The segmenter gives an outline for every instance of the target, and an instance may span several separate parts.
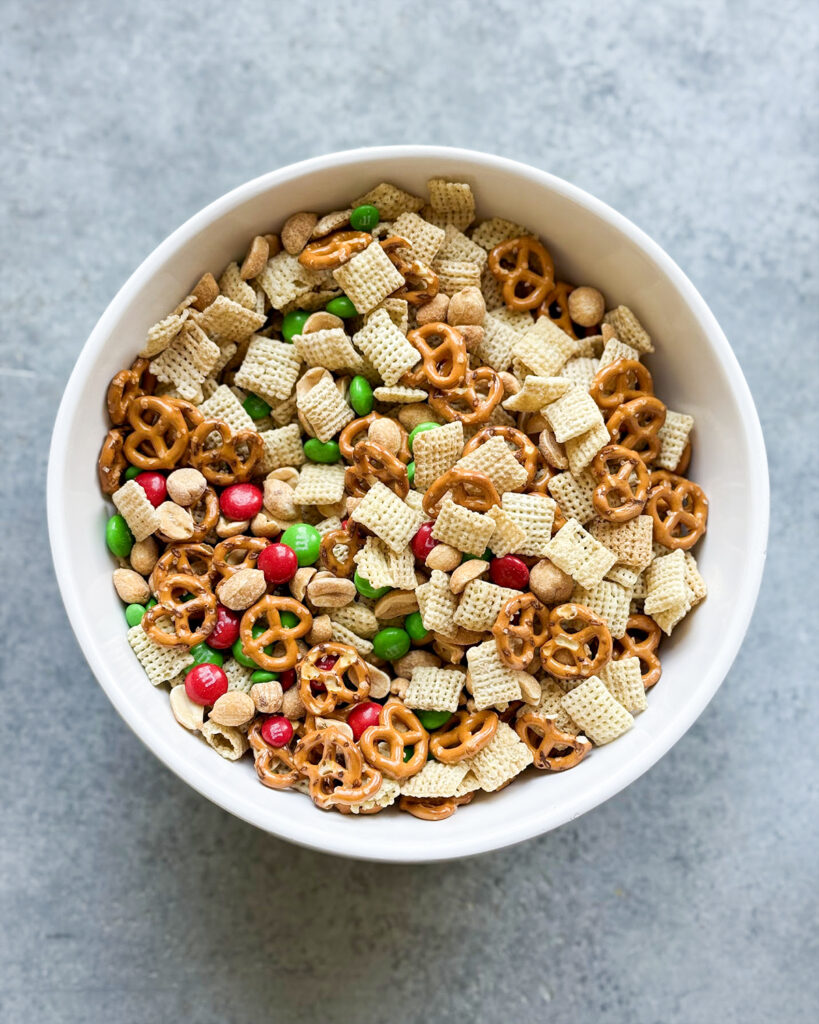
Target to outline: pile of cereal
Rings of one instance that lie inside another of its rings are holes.
[[[119,561],[113,583],[124,604],[130,645],[152,684],[168,686],[173,716],[228,760],[250,751],[263,786],[305,791],[321,809],[373,814],[392,804],[425,820],[442,820],[480,791],[498,791],[527,768],[563,772],[629,729],[661,674],[657,645],[707,593],[691,550],[706,530],[707,502],[701,488],[684,477],[691,457],[692,416],[666,409],[642,360],[654,347],[635,315],[623,305],[608,310],[600,290],[558,281],[548,249],[524,227],[496,217],[476,223],[471,186],[438,178],[429,181],[427,200],[383,182],[341,211],[293,214],[277,234],[256,235],[243,259],[202,277],[175,310],[151,328],[139,357],[110,383],[106,402],[111,422],[99,459],[99,482],[118,510],[107,524],[107,544]]]

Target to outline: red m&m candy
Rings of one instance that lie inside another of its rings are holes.
[[[435,523],[430,521],[421,525],[418,530],[412,538],[410,542],[413,553],[416,559],[423,563],[433,548],[440,543],[431,536]]]
[[[212,631],[207,638],[207,643],[210,647],[221,650],[230,648],[239,636],[240,622],[240,615],[219,604],[217,608],[217,621]]]
[[[278,715],[268,717],[264,722],[261,728],[261,734],[264,741],[273,747],[278,748],[285,746],[292,738],[294,730],[291,722],[285,716]]]
[[[143,488],[148,499],[154,507],[157,507],[166,500],[167,489],[165,477],[160,472],[147,471],[137,474],[134,478],[137,483]]]
[[[347,724],[352,728],[354,740],[358,741],[361,737],[364,731],[369,727],[378,725],[380,720],[381,705],[372,701],[368,701],[356,706],[349,714],[347,718]]]
[[[294,576],[298,568],[298,558],[296,552],[286,544],[278,543],[272,543],[262,550],[258,557],[257,568],[263,572],[267,583],[275,586],[289,582]]]
[[[529,581],[529,569],[521,559],[513,555],[506,555],[498,558],[494,558],[490,561],[489,572],[492,582],[500,586],[523,591],[527,586]]]
[[[223,514],[230,519],[237,520],[247,520],[252,518],[261,510],[263,503],[263,492],[253,484],[247,483],[229,485],[223,490],[220,497],[220,507]]]
[[[187,696],[195,703],[204,706],[212,706],[228,689],[228,679],[222,668],[210,663],[203,663],[194,667],[187,673],[184,683]]]

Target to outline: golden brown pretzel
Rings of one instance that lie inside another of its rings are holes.
[[[204,585],[211,589],[213,574],[212,570],[213,548],[205,543],[184,542],[169,545],[157,561],[149,577],[149,586],[155,594],[169,576],[183,575],[196,577]]]
[[[149,395],[138,395],[133,398],[128,407],[128,419],[133,431],[125,438],[124,451],[129,462],[144,470],[172,469],[187,450],[189,433],[181,410],[169,400]]]
[[[108,431],[103,443],[98,460],[98,479],[103,493],[109,495],[118,490],[121,484],[121,476],[127,467],[128,463],[123,451],[125,438],[127,434],[127,430],[114,428]]]
[[[256,569],[259,555],[268,546],[269,542],[266,538],[239,535],[223,539],[213,550],[212,567],[214,575],[225,579],[229,578],[242,569]]]
[[[245,430],[233,433],[226,422],[216,419],[202,420],[191,435],[188,458],[192,466],[200,470],[210,484],[223,486],[248,481],[264,452],[264,442],[255,430]],[[207,447],[206,443],[213,432],[220,435],[220,443],[212,447]],[[239,448],[246,445],[247,455],[242,455]]]
[[[193,543],[205,540],[218,523],[220,512],[219,500],[214,489],[208,486],[196,503],[188,508],[194,523],[194,532],[190,539]]]
[[[612,410],[637,398],[653,395],[653,380],[648,368],[638,361],[625,358],[621,358],[600,369],[596,375],[589,390],[590,395],[601,409]]]
[[[347,734],[337,727],[328,727],[308,733],[300,739],[295,749],[293,761],[298,771],[308,779],[310,796],[319,808],[326,810],[340,806],[347,806],[364,801],[377,793],[382,783],[382,775],[366,763],[359,748]]]
[[[338,439],[339,448],[342,455],[348,462],[352,460],[355,447],[361,440],[367,439],[367,432],[372,423],[379,419],[392,419],[376,412],[372,412],[366,416],[351,421],[341,432]],[[408,434],[402,425],[396,420],[391,420],[399,429],[401,437],[401,446],[397,455],[404,463],[408,463],[412,458],[408,444]]]
[[[530,710],[519,715],[515,724],[515,730],[520,738],[533,754],[533,763],[535,768],[557,772],[567,770],[577,765],[591,750],[592,744],[584,735],[575,736],[557,729],[555,716],[542,716]]]
[[[163,646],[193,646],[206,640],[216,624],[217,614],[217,601],[208,583],[193,575],[178,574],[164,577],[157,590],[157,604],[147,610],[141,621],[144,630],[151,640]],[[158,620],[167,616],[174,625],[174,633],[165,632],[160,626]],[[190,600],[184,602],[181,598],[181,591],[192,595]],[[191,620],[202,618],[199,626],[192,626]]]
[[[378,443],[365,439],[357,443],[353,451],[352,464],[345,472],[345,487],[353,495],[359,497],[365,495],[371,488],[374,480],[380,481],[388,487],[400,498],[405,498],[409,491],[409,482],[406,465],[395,455]]]
[[[353,647],[341,643],[327,642],[316,645],[298,662],[297,669],[300,697],[309,713],[323,717],[333,712],[338,704],[356,704],[366,700],[370,691],[370,672],[363,660]],[[333,664],[327,667],[319,667],[323,659],[333,659]]]
[[[298,257],[299,262],[305,267],[312,270],[334,270],[346,263],[355,255],[367,248],[372,240],[371,235],[365,232],[353,230],[340,230],[307,245]]]
[[[490,271],[502,285],[502,292],[505,304],[511,309],[522,311],[536,309],[554,287],[554,264],[550,254],[538,239],[530,236],[521,236],[502,242],[490,251],[488,261]]]
[[[431,322],[408,332],[407,339],[420,353],[422,362],[418,368],[406,372],[402,377],[400,382],[408,387],[431,386],[443,389],[453,387],[462,381],[468,367],[468,355],[462,334],[454,327],[442,322]],[[438,344],[431,345],[428,339],[441,339]]]
[[[572,338],[578,338],[577,327],[571,319],[568,308],[568,297],[576,287],[566,282],[556,282],[552,289],[543,300],[536,312],[537,319],[545,316],[559,327]],[[588,331],[580,326],[581,337],[585,337]]]
[[[539,466],[543,461],[538,448],[530,438],[520,430],[514,427],[506,425],[491,425],[482,428],[464,445],[463,454],[467,455],[478,448],[492,437],[502,437],[509,445],[516,459],[527,470],[527,484],[533,483]]]
[[[454,467],[436,479],[424,495],[422,503],[424,511],[429,515],[434,514],[439,503],[448,491],[455,503],[473,511],[486,512],[495,505],[500,506],[501,500],[496,487],[488,475],[480,471]]]
[[[608,626],[602,618],[585,606],[577,603],[566,603],[553,609],[549,618],[549,629],[551,636],[541,649],[541,659],[544,670],[558,679],[573,680],[587,678],[597,672],[610,660],[612,652],[612,639]]]
[[[256,717],[248,730],[247,737],[254,756],[254,767],[261,783],[267,787],[279,790],[290,788],[299,780],[300,774],[295,765],[293,754],[287,747],[273,747],[266,743],[261,734],[263,719]]]
[[[296,641],[308,633],[312,625],[312,615],[306,607],[291,597],[271,595],[265,595],[243,613],[240,625],[240,639],[245,654],[258,664],[260,668],[273,672],[283,671],[295,667],[299,657],[299,650]],[[296,625],[291,627],[282,625],[281,613],[286,611],[294,614],[298,620]],[[266,646],[280,642],[284,648],[283,654],[270,654],[265,651]],[[266,627],[257,637],[253,637],[253,627],[261,620],[266,621]]]
[[[656,471],[651,474],[651,486],[644,511],[653,518],[653,534],[655,541],[669,548],[687,550],[693,547],[707,530],[708,500],[700,487],[687,479],[665,471]]]
[[[437,821],[446,819],[454,814],[457,807],[471,802],[474,797],[474,793],[469,793],[458,797],[418,797],[400,796],[398,803],[399,809],[409,813],[420,819],[430,821]]]
[[[543,644],[550,632],[548,610],[533,593],[523,593],[511,598],[504,603],[492,628],[492,632],[501,661],[510,668],[524,671],[533,661],[536,649]]]
[[[601,449],[593,459],[592,470],[599,481],[593,493],[593,503],[599,517],[613,523],[624,523],[641,514],[645,506],[649,487],[649,473],[640,455],[630,449],[615,445],[607,445]],[[636,484],[631,483],[632,476],[636,476]],[[617,465],[612,473],[611,464]]]
[[[456,763],[468,757],[472,757],[491,742],[497,731],[499,717],[494,711],[488,710],[478,711],[471,713],[465,710],[457,712],[452,720],[430,736],[430,751],[437,760],[446,764]]]
[[[413,305],[422,305],[428,302],[438,294],[440,286],[439,278],[432,268],[419,259],[410,257],[411,245],[407,240],[397,236],[393,236],[381,240],[380,244],[395,267],[406,281],[390,297],[402,299]]]
[[[368,727],[360,738],[360,746],[368,762],[388,777],[399,781],[417,774],[426,763],[429,743],[429,735],[415,714],[402,703],[390,700],[382,707],[379,725]],[[410,744],[414,748],[410,757],[404,761],[405,750]],[[386,744],[386,752],[380,749],[382,744]]]
[[[666,407],[659,399],[650,395],[643,395],[620,406],[614,411],[606,423],[612,442],[638,452],[646,462],[651,462],[658,456],[661,446],[661,441],[658,434],[665,421],[666,415]]]
[[[656,651],[662,637],[661,627],[651,618],[643,614],[635,614],[628,617],[625,635],[613,641],[613,660],[620,660],[630,657],[639,658],[643,685],[647,689],[655,685],[660,679],[662,672],[661,663]]]
[[[113,425],[120,426],[126,422],[132,400],[145,394],[152,394],[156,385],[156,378],[149,372],[149,360],[142,358],[137,358],[129,369],[119,371],[110,382],[107,393],[106,402],[110,419]]]
[[[680,457],[679,461],[673,470],[673,474],[677,476],[684,476],[690,464],[692,453],[692,445],[690,439],[686,444]]]
[[[320,563],[323,568],[333,572],[335,576],[349,577],[355,568],[354,556],[363,546],[364,540],[355,523],[349,519],[346,526],[330,531],[322,537],[320,548]],[[347,554],[343,559],[339,559],[334,550],[340,546],[346,548]]]
[[[482,366],[475,370],[467,370],[462,383],[452,388],[446,389],[433,388],[430,392],[429,405],[449,422],[460,421],[467,426],[485,423],[502,398],[504,391],[502,382],[497,373],[487,366]]]

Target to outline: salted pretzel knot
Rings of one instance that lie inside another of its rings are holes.
[[[225,579],[229,578],[242,569],[255,569],[259,555],[268,546],[269,542],[266,538],[240,535],[223,539],[213,550],[212,567],[214,574]]]
[[[367,433],[369,428],[375,421],[383,419],[390,419],[399,429],[401,440],[398,457],[403,463],[409,463],[412,457],[408,444],[408,434],[402,425],[396,420],[376,412],[372,412],[367,415],[354,420],[345,426],[339,435],[338,442],[340,451],[343,457],[349,461],[353,460],[353,453],[356,446],[361,440],[367,439]]]
[[[416,715],[407,707],[396,701],[388,701],[382,708],[378,725],[367,727],[359,742],[367,761],[387,777],[400,781],[418,773],[426,763],[429,743],[429,736]],[[404,761],[407,746],[414,748],[410,757]]]
[[[456,763],[473,756],[490,743],[496,734],[499,720],[497,714],[489,709],[471,713],[465,710],[457,712],[446,726],[430,735],[430,751],[437,760],[446,764]]]
[[[217,600],[208,583],[197,576],[178,574],[165,577],[157,589],[157,604],[147,610],[141,621],[144,630],[151,640],[163,646],[193,646],[204,641],[216,625],[217,613]],[[174,627],[174,632],[167,632],[161,628],[160,620],[164,618],[170,619]],[[182,601],[182,593],[192,595],[188,601]],[[198,625],[193,625],[193,620],[201,620]]]
[[[421,260],[410,256],[412,248],[411,243],[399,236],[391,236],[379,242],[390,260],[405,280],[403,285],[393,292],[391,297],[405,300],[411,305],[422,305],[428,302],[438,294],[440,287],[439,277],[431,267]]]
[[[609,418],[606,425],[613,443],[640,453],[645,462],[650,462],[658,457],[661,446],[661,441],[658,434],[666,419],[666,407],[659,399],[650,395],[644,395],[617,407]]]
[[[532,711],[526,711],[518,716],[515,725],[515,731],[534,756],[533,764],[535,768],[557,772],[567,770],[577,765],[592,750],[592,744],[585,736],[562,732],[557,728],[555,716],[544,716]]]
[[[544,670],[558,679],[573,680],[587,678],[596,673],[610,660],[612,652],[612,639],[608,626],[602,618],[586,606],[575,603],[566,603],[553,609],[549,617],[550,638],[541,648],[541,659]]]
[[[110,495],[120,488],[121,476],[127,467],[128,463],[124,453],[124,442],[127,435],[127,430],[114,428],[109,430],[104,440],[98,459],[98,478],[103,494]]]
[[[322,568],[331,571],[337,576],[349,577],[353,573],[355,566],[354,558],[363,545],[363,537],[352,520],[348,520],[347,525],[324,534],[321,541],[319,558]],[[343,558],[339,557],[335,550],[340,547],[344,548],[346,552]]]
[[[352,465],[345,471],[345,487],[353,496],[363,496],[371,489],[374,479],[382,482],[400,498],[405,498],[409,491],[409,482],[406,464],[381,445],[371,440],[363,440],[358,442],[353,450]]]
[[[533,483],[539,466],[542,462],[542,457],[536,445],[523,431],[508,425],[491,425],[484,427],[471,438],[464,447],[463,454],[468,455],[493,437],[501,437],[506,440],[516,459],[527,471],[527,484]]]
[[[525,670],[533,661],[536,649],[542,645],[550,633],[548,610],[533,593],[523,593],[508,599],[502,607],[492,628],[492,632],[500,659],[508,667],[517,670]]]
[[[295,765],[293,754],[287,747],[272,747],[263,739],[261,731],[264,719],[256,717],[248,730],[247,738],[254,755],[254,767],[261,783],[270,788],[281,790],[292,787],[300,778],[300,774]]]
[[[649,370],[640,361],[621,358],[600,369],[596,375],[589,390],[591,396],[600,408],[608,411],[637,398],[653,395],[653,381]]]
[[[272,595],[266,595],[244,612],[240,624],[240,637],[243,650],[260,668],[273,672],[283,671],[295,667],[299,657],[299,649],[296,641],[308,633],[312,625],[312,615],[306,607],[292,597]],[[291,612],[298,622],[293,626],[283,626],[280,616],[284,612]],[[269,653],[264,648],[280,642],[284,649],[283,654]],[[265,623],[263,630],[254,638],[253,627],[261,622]]]
[[[293,759],[295,766],[301,774],[307,777],[310,796],[319,808],[327,810],[340,805],[347,806],[364,801],[377,793],[382,783],[382,775],[365,761],[361,751],[354,741],[341,729],[332,725],[325,728],[310,732],[301,738],[296,746]]]
[[[473,511],[486,512],[495,505],[500,506],[501,500],[497,490],[490,477],[481,471],[454,467],[436,479],[424,495],[422,502],[423,509],[429,515],[434,514],[441,500],[448,491],[455,503]]]
[[[487,366],[482,366],[475,370],[467,370],[462,383],[454,387],[446,389],[432,388],[430,392],[429,405],[449,422],[461,421],[466,427],[485,423],[502,398],[504,393],[503,384],[497,373]]]
[[[213,548],[205,543],[181,542],[169,546],[156,562],[149,577],[149,586],[155,594],[169,576],[183,575],[196,577],[204,585],[211,589],[213,574],[212,570]]]
[[[422,361],[418,368],[408,371],[402,377],[400,383],[411,388],[428,385],[443,389],[452,387],[460,383],[463,379],[468,367],[468,355],[463,335],[454,327],[442,322],[431,322],[408,332],[407,339],[420,353]]]
[[[125,440],[124,451],[129,462],[145,470],[172,469],[188,448],[189,433],[182,411],[169,400],[149,395],[138,395],[131,400],[128,409],[128,418],[132,431]]]
[[[468,793],[458,797],[420,797],[400,796],[398,803],[398,808],[420,819],[428,821],[439,821],[451,817],[459,806],[470,803],[474,797],[474,793]]]
[[[368,247],[372,239],[370,233],[353,230],[340,230],[307,245],[298,257],[299,263],[311,270],[334,270],[346,263],[355,255]]]
[[[554,287],[554,265],[551,255],[538,239],[530,236],[521,236],[500,243],[489,252],[488,263],[490,271],[502,285],[503,300],[508,308],[520,311],[536,309]]]
[[[324,716],[332,712],[338,704],[356,704],[366,700],[370,691],[370,672],[365,663],[353,647],[341,643],[327,642],[316,645],[298,662],[297,669],[300,696],[308,712],[314,715]]]
[[[556,282],[551,290],[545,297],[536,312],[537,320],[545,316],[559,327],[572,338],[578,338],[577,329],[569,314],[568,305],[568,297],[576,287],[566,282]]]
[[[625,634],[613,641],[613,660],[620,660],[630,657],[637,657],[640,662],[641,677],[645,688],[650,688],[658,682],[662,673],[661,663],[656,651],[662,637],[661,627],[651,618],[643,614],[635,614],[628,617]]]
[[[654,540],[669,548],[687,550],[693,547],[706,532],[708,515],[708,501],[701,488],[690,480],[665,471],[656,471],[651,474],[649,490],[645,510],[652,517]]]
[[[615,445],[607,445],[601,449],[593,459],[592,470],[599,482],[593,493],[593,503],[599,517],[613,523],[624,523],[641,514],[645,506],[649,487],[649,473],[640,455],[630,449]],[[632,477],[637,477],[633,484]]]
[[[257,464],[264,454],[264,443],[257,431],[245,430],[234,433],[226,422],[218,419],[205,419],[197,426],[190,438],[189,462],[202,473],[210,483],[221,486],[247,481],[252,475]],[[219,433],[220,443],[208,448],[209,437],[215,433]],[[239,450],[244,447],[246,455]]]
[[[121,426],[126,422],[131,403],[135,397],[139,397],[146,394],[152,394],[156,385],[156,378],[149,372],[149,360],[142,358],[137,358],[132,364],[130,368],[119,371],[110,382],[106,398],[106,403],[111,423],[116,426]]]
[[[220,510],[219,500],[214,489],[208,485],[197,502],[188,509],[191,514],[194,524],[194,533],[190,539],[194,542],[204,541],[216,526],[219,520]]]

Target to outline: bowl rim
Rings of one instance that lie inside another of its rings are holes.
[[[269,833],[313,850],[365,860],[400,863],[440,861],[474,855],[513,845],[569,822],[614,796],[654,765],[690,728],[713,697],[729,671],[747,631],[759,591],[766,557],[770,500],[768,468],[762,429],[751,393],[734,352],[711,310],[687,276],[664,250],[630,220],[584,190],[548,172],[508,158],[469,149],[431,145],[400,145],[356,148],[312,157],[264,174],[234,188],[195,213],[149,253],[116,293],[83,345],[65,387],[52,434],[47,471],[48,532],[57,582],[71,627],[92,672],[118,713],[155,756],[199,793],[227,811]],[[284,182],[330,168],[399,157],[436,157],[489,167],[550,189],[608,222],[657,265],[675,287],[699,323],[723,366],[745,426],[743,442],[759,463],[754,502],[749,503],[749,533],[751,537],[746,566],[749,584],[737,592],[733,635],[710,670],[711,684],[662,730],[661,734],[610,776],[580,793],[570,809],[557,812],[548,806],[522,821],[508,821],[477,836],[442,838],[418,853],[373,849],[373,836],[349,837],[308,828],[284,815],[277,819],[275,826],[234,805],[229,795],[187,761],[186,755],[156,736],[148,724],[133,719],[92,632],[80,611],[82,594],[77,580],[70,578],[68,552],[70,541],[60,515],[66,484],[67,425],[83,396],[83,383],[121,312],[167,256],[185,245],[199,231],[254,196]]]

